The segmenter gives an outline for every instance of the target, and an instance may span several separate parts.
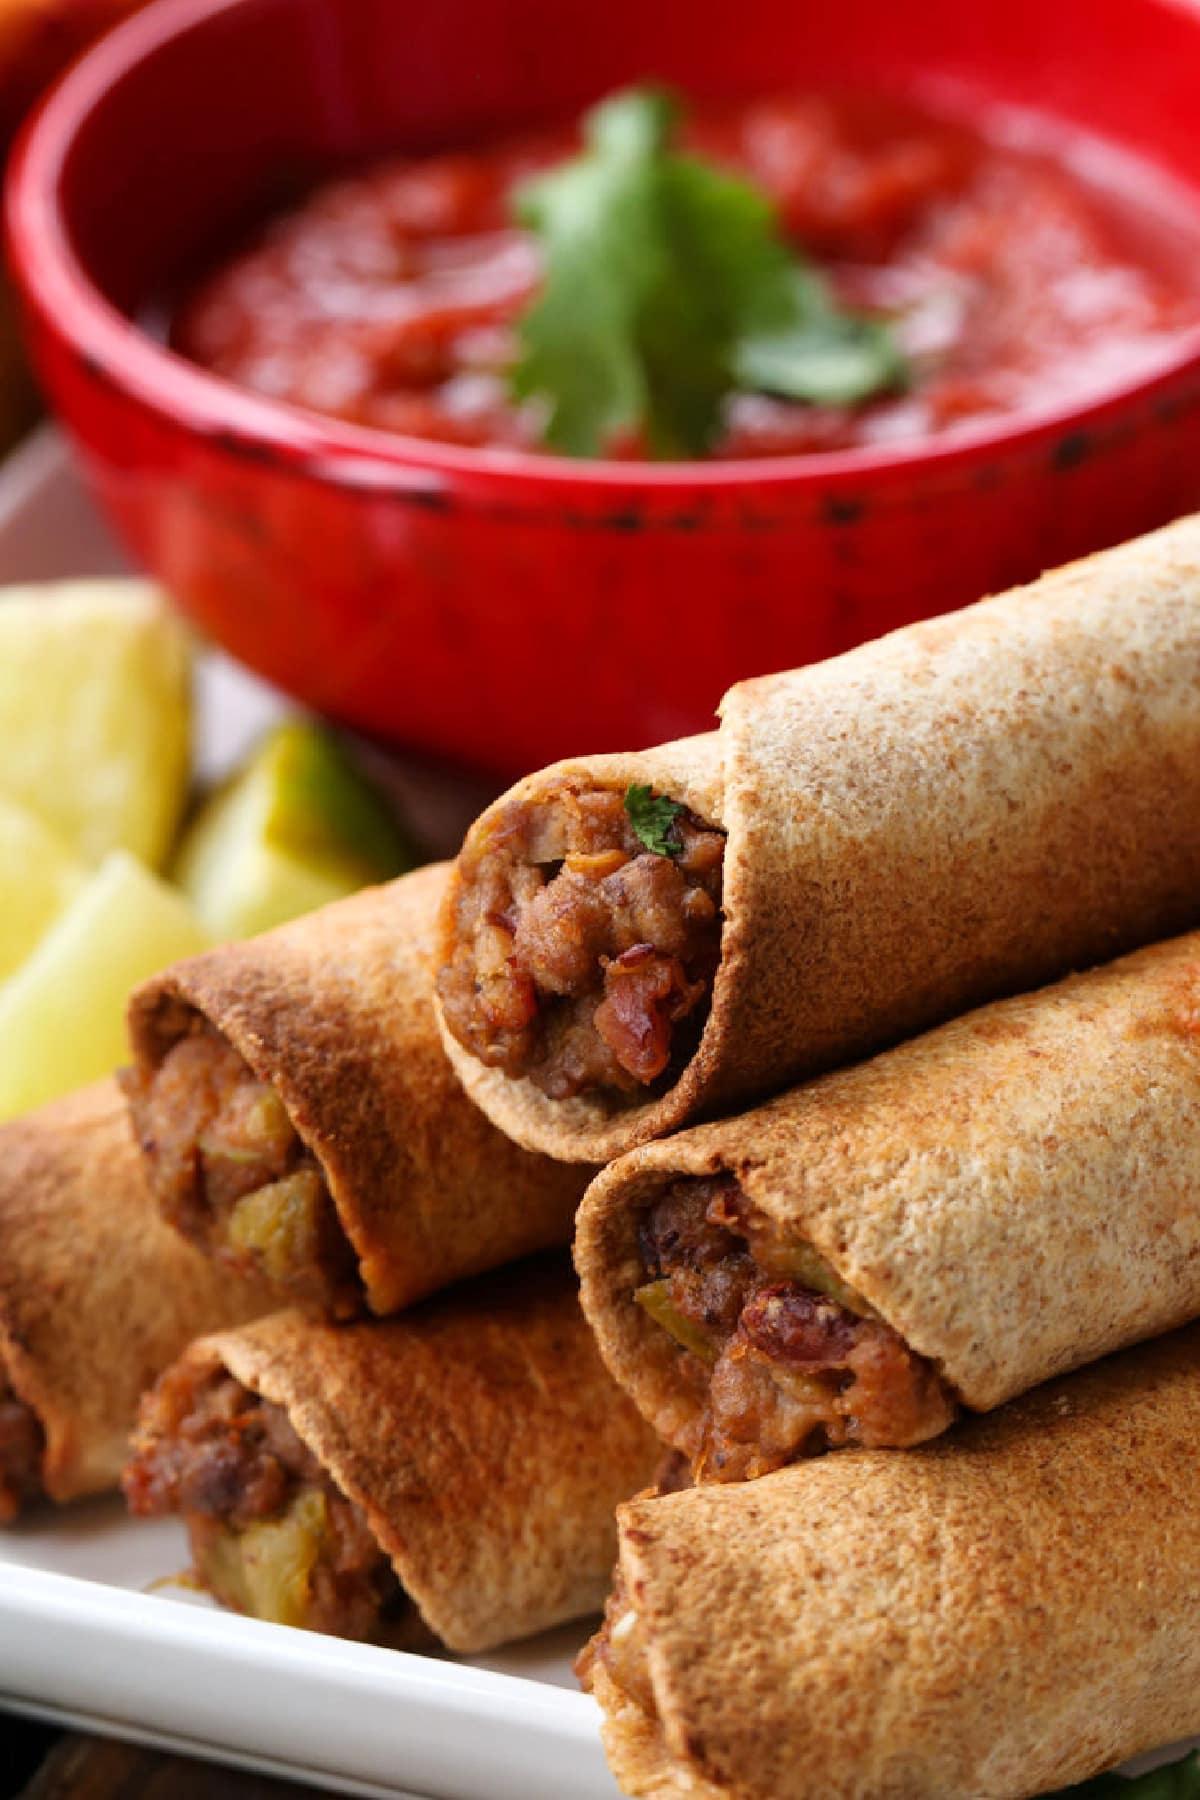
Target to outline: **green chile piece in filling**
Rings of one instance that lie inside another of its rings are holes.
[[[709,1363],[716,1361],[716,1348],[701,1328],[681,1313],[670,1300],[670,1282],[664,1278],[644,1284],[636,1289],[633,1297],[637,1304],[683,1348]]]
[[[303,1628],[307,1623],[311,1593],[311,1574],[320,1557],[327,1526],[326,1498],[318,1489],[301,1488],[280,1516],[253,1523],[239,1531],[222,1525],[197,1559],[199,1572],[206,1585],[247,1614],[276,1623]]]
[[[234,1207],[228,1222],[228,1242],[233,1249],[252,1256],[268,1279],[285,1284],[294,1273],[306,1268],[319,1259],[319,1227],[324,1194],[323,1178],[313,1169],[302,1169],[243,1197]]]

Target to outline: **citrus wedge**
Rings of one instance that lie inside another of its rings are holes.
[[[0,792],[43,818],[85,861],[94,862],[118,846],[156,867],[166,858],[188,792],[191,732],[189,637],[156,588],[143,581],[91,580],[11,588],[0,594]]]
[[[115,851],[89,876],[25,961],[0,988],[0,1119],[9,1118],[107,1073],[127,1059],[124,1017],[129,992],[138,982],[171,962],[207,947],[209,940],[182,897],[125,852]]]
[[[36,815],[0,796],[0,982],[24,961],[54,919],[69,902],[85,879],[86,869],[57,834]]]
[[[205,802],[186,835],[172,872],[200,920],[216,939],[248,937],[413,866],[411,851],[386,804],[329,731],[308,722],[291,721],[272,730],[242,770]]]

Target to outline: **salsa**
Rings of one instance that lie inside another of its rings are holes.
[[[875,96],[791,95],[692,111],[682,135],[685,148],[743,176],[772,198],[787,238],[822,271],[840,303],[887,320],[908,362],[905,386],[853,405],[806,404],[762,393],[733,393],[726,402],[714,455],[741,458],[878,446],[941,435],[1005,415],[1082,401],[1153,363],[1200,315],[1200,297],[1137,211],[1044,150],[1016,146],[908,103]],[[518,403],[510,395],[516,321],[540,291],[539,242],[513,221],[513,193],[524,182],[578,152],[578,133],[562,129],[420,159],[394,159],[322,186],[208,277],[177,312],[175,347],[203,366],[258,393],[361,425],[466,446],[543,447],[544,412],[537,398]],[[631,432],[606,446],[612,456],[636,458],[646,447]]]

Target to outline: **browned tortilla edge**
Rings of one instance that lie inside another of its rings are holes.
[[[434,919],[449,875],[445,864],[428,866],[383,887],[370,889],[251,940],[226,945],[175,965],[136,990],[128,1020],[135,1058],[142,1069],[156,1068],[184,1026],[186,1007],[206,1018],[280,1096],[298,1133],[317,1158],[358,1263],[365,1309],[385,1316],[454,1281],[535,1251],[569,1243],[575,1210],[588,1174],[531,1154],[510,1141],[468,1099],[443,1053],[432,1005],[430,960]]]
[[[341,1491],[359,1506],[426,1624],[450,1649],[474,1653],[599,1609],[615,1549],[614,1507],[650,1480],[662,1448],[604,1369],[580,1310],[567,1258],[552,1255],[476,1280],[394,1319],[339,1325],[316,1322],[290,1310],[243,1330],[211,1336],[190,1350],[188,1360],[222,1364],[243,1384],[284,1409],[297,1433]]]
[[[269,1304],[263,1292],[209,1263],[161,1222],[149,1191],[122,1096],[113,1080],[103,1080],[0,1127],[0,1364],[16,1395],[35,1412],[44,1433],[42,1483],[49,1499],[61,1503],[117,1486],[141,1395],[196,1335],[253,1318]]]
[[[1018,1800],[1077,1783],[1122,1760],[1200,1729],[1200,1642],[1191,1626],[1200,1597],[1200,1507],[1194,1479],[1194,1445],[1200,1424],[1200,1329],[1192,1327],[1055,1382],[916,1451],[847,1451],[740,1486],[702,1488],[629,1503],[619,1510],[621,1586],[637,1617],[636,1665],[653,1698],[650,1712],[615,1680],[595,1682],[613,1772],[631,1796],[721,1795],[733,1800],[857,1800],[884,1793],[892,1800]]]

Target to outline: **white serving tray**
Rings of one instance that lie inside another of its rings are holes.
[[[176,1521],[133,1523],[113,1498],[41,1515],[0,1534],[0,1708],[380,1800],[614,1800],[619,1792],[603,1762],[596,1705],[576,1689],[570,1666],[589,1627],[565,1628],[481,1659],[416,1656],[326,1638],[231,1615],[168,1579],[188,1564],[185,1532]],[[61,438],[47,428],[0,468],[0,583],[122,571],[127,566],[80,486]],[[279,697],[224,658],[211,656],[201,671],[199,746],[206,774],[228,767],[282,707]],[[454,798],[429,774],[414,775],[404,798],[435,821]],[[1182,1754],[1184,1744],[1128,1764],[1129,1773]]]

